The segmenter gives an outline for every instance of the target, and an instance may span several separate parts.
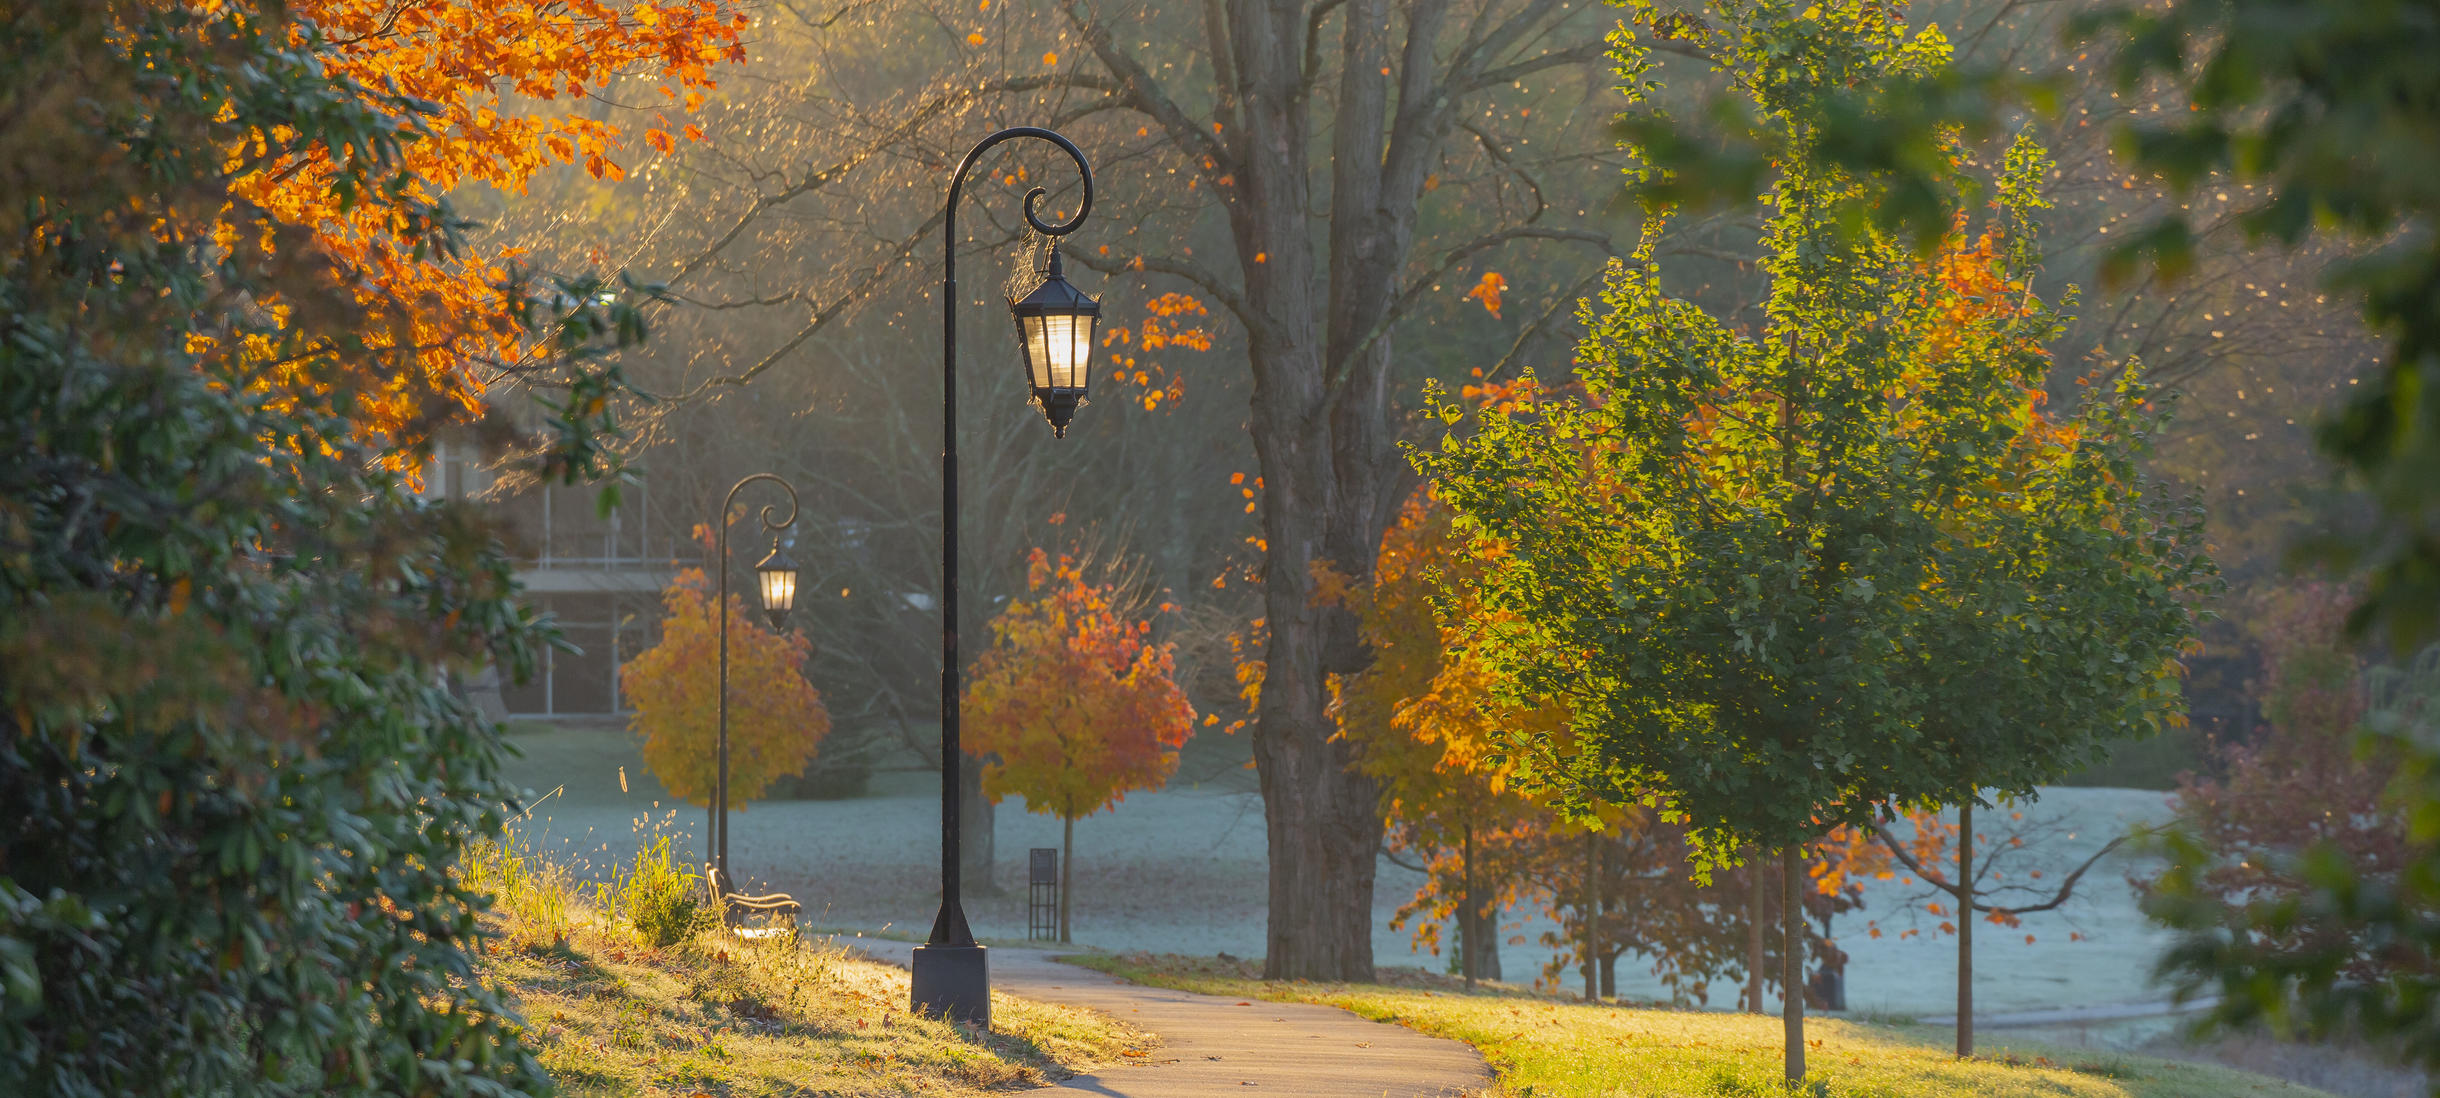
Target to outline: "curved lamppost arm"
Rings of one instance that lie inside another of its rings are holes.
[[[1064,236],[1078,229],[1089,213],[1094,199],[1091,168],[1079,148],[1062,134],[1043,127],[1021,126],[998,130],[977,143],[958,166],[948,188],[944,220],[943,341],[943,626],[941,696],[942,846],[942,905],[927,941],[928,945],[970,947],[975,943],[961,904],[959,781],[962,755],[959,728],[960,689],[957,567],[959,514],[957,498],[956,321],[959,301],[955,277],[955,255],[958,243],[956,212],[964,181],[984,153],[1003,142],[1020,138],[1038,139],[1055,145],[1069,156],[1079,171],[1083,194],[1075,215],[1056,225],[1043,222],[1036,211],[1046,189],[1034,186],[1024,197],[1023,216],[1032,230],[1050,237]]]
[[[728,577],[729,556],[728,543],[729,518],[736,498],[747,486],[759,481],[770,481],[787,492],[788,508],[785,518],[774,519],[777,504],[765,505],[759,515],[762,531],[769,534],[794,525],[799,509],[797,491],[785,480],[772,473],[757,473],[743,478],[732,487],[723,499],[717,522],[717,593],[714,611],[719,622],[718,634],[717,767],[707,838],[707,862],[718,869],[723,889],[735,889],[736,882],[729,869],[727,817],[729,765],[728,721],[729,680]]]

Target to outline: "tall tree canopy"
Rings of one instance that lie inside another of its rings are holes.
[[[471,4],[436,0],[298,0],[268,10],[295,21],[293,32],[333,78],[417,104],[420,138],[398,147],[394,197],[430,203],[471,182],[517,192],[550,163],[581,164],[595,178],[621,179],[622,126],[556,105],[597,92],[622,72],[653,72],[664,111],[644,138],[657,151],[672,148],[671,129],[695,133],[667,117],[696,110],[713,87],[712,66],[741,58],[746,17],[724,0],[652,0],[615,4],[594,0],[511,0]],[[354,274],[358,300],[387,307],[393,322],[362,334],[381,369],[351,379],[366,427],[418,437],[436,425],[436,417],[479,414],[483,390],[495,381],[531,375],[539,349],[524,328],[501,321],[514,303],[501,289],[522,255],[516,248],[459,239],[439,263],[398,204],[363,193],[349,166],[351,147],[279,143],[257,135],[237,145],[232,195],[314,235],[319,254]],[[218,242],[228,245],[244,226],[222,225]]]
[[[1167,586],[1204,588],[1243,546],[1262,556],[1259,589],[1232,583],[1214,611],[1265,622],[1265,684],[1251,738],[1266,795],[1273,886],[1267,963],[1275,976],[1360,979],[1371,971],[1372,883],[1380,826],[1371,779],[1353,770],[1327,709],[1329,675],[1358,671],[1368,659],[1353,613],[1311,600],[1316,561],[1361,580],[1408,485],[1396,454],[1397,401],[1433,363],[1532,353],[1608,246],[1609,210],[1589,200],[1615,180],[1601,6],[1557,0],[1130,0],[942,9],[912,0],[839,7],[773,9],[763,40],[790,57],[789,79],[714,94],[704,144],[679,149],[684,170],[652,172],[650,202],[602,205],[600,218],[704,312],[676,319],[702,334],[659,365],[676,400],[651,437],[677,452],[722,461],[716,441],[673,428],[696,417],[766,417],[776,439],[784,416],[810,411],[826,430],[784,448],[839,517],[841,557],[874,561],[848,611],[898,639],[854,673],[906,683],[872,705],[909,727],[929,709],[916,670],[935,656],[915,616],[877,596],[931,586],[920,567],[938,538],[927,467],[894,457],[936,453],[931,380],[891,356],[939,315],[922,265],[934,262],[945,172],[977,138],[1004,123],[1051,124],[1078,141],[1097,165],[1093,219],[1067,241],[1069,263],[1102,271],[1109,321],[1142,336],[1144,312],[1209,330],[1209,356],[1114,342],[1086,419],[1056,447],[1022,416],[1004,323],[980,324],[984,284],[973,282],[965,382],[988,385],[960,440],[995,490],[970,493],[969,526],[1022,532],[1056,509],[1141,523]],[[1039,183],[1055,207],[1076,195],[1066,166],[1013,144],[996,151],[959,215],[960,248],[1012,243],[1018,196]],[[1021,558],[975,552],[961,573],[985,592],[1021,593]],[[1507,268],[1503,321],[1464,296],[1491,263]],[[768,412],[707,404],[750,385]],[[1242,471],[1256,502],[1220,480]]]

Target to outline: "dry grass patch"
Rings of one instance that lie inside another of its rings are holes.
[[[481,852],[494,864],[469,867],[469,875],[499,883],[483,969],[516,1002],[526,1021],[525,1039],[566,1095],[756,1098],[793,1095],[966,1095],[1043,1085],[1151,1050],[1156,1039],[1098,1012],[994,995],[991,1033],[908,1013],[909,979],[904,970],[854,957],[834,939],[800,937],[792,928],[752,939],[726,931],[707,911],[670,945],[653,945],[667,935],[603,913],[638,906],[612,890],[588,896],[545,866],[504,867],[499,862],[527,857],[513,848]]]
[[[1429,977],[1410,977],[1411,987],[1261,981],[1254,963],[1134,953],[1071,958],[1073,962],[1140,982],[1228,996],[1326,1004],[1471,1044],[1481,1051],[1498,1076],[1500,1093],[1518,1098],[1751,1098],[1793,1094],[1826,1098],[2331,1098],[2324,1093],[2264,1076],[2204,1065],[2000,1040],[1984,1041],[1984,1056],[1961,1062],[1948,1051],[1948,1029],[1823,1018],[1808,1020],[1810,1076],[1792,1092],[1781,1078],[1780,1021],[1769,1016],[1589,1005],[1503,989],[1470,994]]]

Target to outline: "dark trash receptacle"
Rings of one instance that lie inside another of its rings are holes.
[[[1057,848],[1033,848],[1029,851],[1028,896],[1028,940],[1057,940],[1058,865],[1059,852]]]

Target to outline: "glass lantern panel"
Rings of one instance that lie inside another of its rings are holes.
[[[1067,314],[1042,317],[1045,344],[1049,356],[1046,362],[1049,388],[1082,389],[1086,387],[1086,372],[1089,359],[1092,318],[1084,315]]]
[[[1025,344],[1023,351],[1029,375],[1028,380],[1030,388],[1041,389],[1050,387],[1050,351],[1046,316],[1027,316],[1020,319]]]
[[[797,574],[794,569],[774,569],[757,572],[760,580],[763,606],[767,610],[785,612],[792,609],[796,586]]]

